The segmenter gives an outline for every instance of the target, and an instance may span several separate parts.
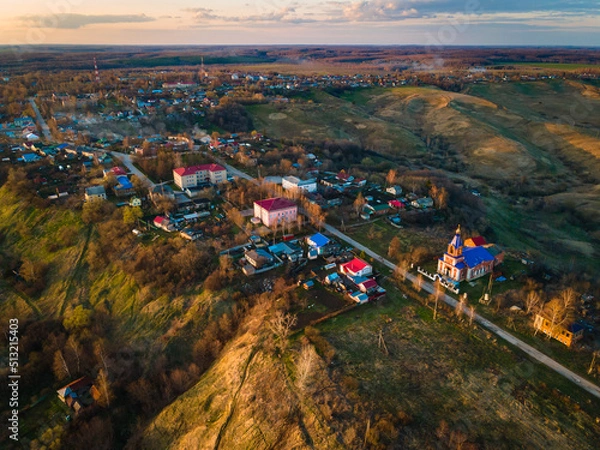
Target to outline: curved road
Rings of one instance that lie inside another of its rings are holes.
[[[484,328],[488,330],[521,350],[527,354],[532,358],[545,365],[559,374],[572,381],[591,394],[600,398],[600,387],[581,377],[538,350],[527,344],[498,326],[476,313],[472,319]],[[392,270],[396,270],[396,265],[384,258],[367,247],[354,240],[331,225],[324,224],[324,228],[333,235],[347,242],[380,262]],[[227,168],[228,172],[234,175],[256,183],[259,183],[255,178],[227,164],[219,158],[213,157],[217,162]],[[457,306],[457,300],[444,293],[441,298],[444,302],[453,308]],[[435,289],[433,284],[423,280],[422,288],[429,293],[434,293]],[[417,278],[414,274],[407,273],[405,278],[414,284]],[[125,161],[123,157],[124,163],[133,172],[135,167],[131,163],[131,168]],[[122,157],[127,156],[130,163],[130,158],[126,155],[119,153],[114,153]],[[468,315],[471,312],[464,308],[463,312]]]
[[[157,185],[151,181],[147,176],[134,165],[132,160],[131,155],[123,153],[112,151],[111,153],[120,159],[130,172],[135,175],[142,180],[146,180],[150,187],[153,188]]]

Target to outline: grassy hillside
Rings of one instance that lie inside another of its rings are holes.
[[[249,108],[257,127],[274,136],[308,142],[328,139],[349,139],[367,150],[375,151],[396,164],[413,169],[432,168],[441,170],[458,183],[476,187],[483,192],[489,226],[501,244],[516,250],[532,250],[552,267],[559,267],[567,260],[581,261],[582,267],[595,268],[594,262],[599,256],[600,222],[594,208],[599,199],[597,186],[600,181],[600,135],[600,90],[593,85],[561,80],[498,84],[474,84],[461,93],[443,91],[437,88],[408,86],[392,89],[356,89],[333,95],[321,92],[280,105],[257,105]],[[366,170],[363,163],[355,169]],[[560,258],[555,252],[560,247]]]
[[[9,318],[19,318],[20,372],[21,441],[26,445],[49,445],[48,439],[61,443],[63,448],[74,448],[74,442],[87,442],[95,448],[123,448],[139,420],[144,420],[187,389],[210,364],[222,348],[213,344],[215,340],[227,341],[235,330],[237,317],[233,312],[232,292],[212,293],[204,290],[198,283],[190,281],[184,290],[169,291],[135,281],[139,272],[152,268],[140,266],[132,277],[123,262],[134,259],[138,244],[130,239],[128,226],[123,223],[118,210],[99,223],[85,224],[77,200],[72,204],[48,205],[31,198],[20,198],[6,186],[0,187],[0,261],[2,268],[0,283],[0,320],[7,324]],[[70,381],[84,375],[100,380],[103,372],[108,376],[108,393],[94,412],[78,421],[78,427],[65,429],[65,416],[70,412],[56,398],[55,390]],[[193,267],[193,251],[183,246],[170,264],[185,255],[187,265]],[[169,249],[165,240],[146,245],[145,249],[157,245],[164,251]],[[4,418],[8,411],[1,409],[0,415]],[[101,434],[103,445],[96,446]],[[237,302],[238,315],[243,302]],[[0,436],[4,440],[6,430]]]
[[[307,334],[318,353],[306,382],[301,384],[301,350],[307,339],[299,334],[294,345],[282,358],[274,355],[269,343],[268,318],[255,311],[248,332],[229,345],[220,359],[195,386],[162,411],[131,446],[146,449],[181,448],[361,448],[366,440],[367,448],[455,448],[458,442],[466,448],[562,448],[568,446],[591,449],[600,436],[600,429],[594,421],[599,404],[572,385],[510,350],[481,331],[444,318],[434,323],[430,310],[402,298],[399,292],[393,289],[382,304],[365,306],[331,320]],[[381,330],[385,350],[378,337]]]

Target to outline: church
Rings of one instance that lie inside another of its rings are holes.
[[[503,262],[504,254],[496,245],[486,243],[485,239],[479,236],[468,240],[464,242],[461,235],[460,225],[459,225],[453,238],[448,245],[447,252],[438,261],[438,272],[445,278],[456,282],[465,281],[470,281],[476,279],[492,272],[495,266]]]

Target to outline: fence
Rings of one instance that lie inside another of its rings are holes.
[[[448,290],[455,294],[459,294],[460,290],[454,284],[449,282],[443,278],[440,274],[433,274],[420,267],[417,267],[417,271],[429,279],[433,281],[437,281]]]

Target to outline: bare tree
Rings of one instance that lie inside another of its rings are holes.
[[[76,373],[79,374],[80,372],[80,356],[82,352],[82,347],[73,335],[71,335],[67,341],[67,345],[70,351],[74,357],[76,361]]]
[[[422,287],[423,283],[423,275],[420,273],[419,273],[416,278],[414,282],[414,285],[417,292],[421,292]]]
[[[541,296],[538,291],[532,290],[529,291],[525,300],[525,311],[527,315],[537,311],[539,309],[541,302]]]
[[[57,380],[60,380],[67,376],[71,379],[71,373],[68,366],[63,354],[61,350],[57,350],[55,353],[53,367],[55,376]]]
[[[361,212],[366,203],[367,203],[363,196],[361,192],[359,192],[353,204],[353,206],[354,210],[357,215],[360,215]]]
[[[574,290],[570,288],[567,288],[556,297],[546,303],[542,309],[542,315],[546,317],[550,322],[550,331],[549,338],[554,337],[555,332],[569,323],[573,320],[575,309],[575,300],[576,296]]]
[[[270,329],[274,334],[278,343],[280,349],[282,353],[286,350],[288,344],[287,339],[292,328],[296,324],[297,320],[296,316],[288,313],[284,313],[281,311],[277,311],[274,317],[269,321],[268,325]]]
[[[391,185],[395,184],[397,176],[397,171],[394,169],[390,169],[387,174],[386,176],[386,180],[387,186],[391,186]]]
[[[110,406],[110,402],[112,398],[112,392],[111,390],[107,372],[103,369],[100,369],[96,382],[99,392],[100,390],[101,396],[99,403],[103,406],[108,407]]]
[[[444,295],[444,288],[438,279],[434,286],[435,289],[434,294],[435,299],[434,312],[434,313],[433,317],[434,321],[438,319],[437,318],[438,303],[441,296]]]
[[[404,282],[406,279],[407,272],[407,268],[408,264],[406,260],[401,260],[396,267],[394,271],[394,278],[398,284]]]
[[[308,381],[312,374],[314,365],[316,358],[315,350],[311,344],[304,344],[300,352],[299,356],[296,362],[297,374],[297,382],[300,389],[304,389],[307,385]]]
[[[401,253],[401,244],[400,239],[396,236],[394,236],[390,242],[388,249],[388,257],[392,258],[392,260],[397,260]]]

